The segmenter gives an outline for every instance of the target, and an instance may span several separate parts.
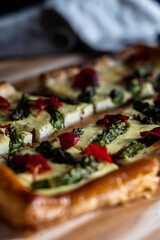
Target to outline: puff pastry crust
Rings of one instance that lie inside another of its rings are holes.
[[[37,195],[20,183],[15,173],[4,165],[0,165],[0,213],[3,218],[13,226],[24,228],[24,227],[37,228],[41,227],[47,224],[54,223],[73,217],[77,216],[96,209],[107,206],[111,206],[125,202],[140,197],[149,197],[157,190],[159,178],[157,176],[159,169],[159,161],[155,158],[147,158],[131,164],[93,181],[71,192],[64,194],[51,197],[41,196],[43,195]]]

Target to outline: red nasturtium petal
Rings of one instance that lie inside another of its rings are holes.
[[[42,110],[48,106],[53,106],[54,108],[58,108],[62,106],[62,103],[54,97],[52,97],[48,99],[44,99],[40,98],[36,100],[29,100],[29,104],[30,103],[32,108],[37,109],[41,112]]]
[[[46,159],[40,154],[30,155],[32,154],[27,154],[23,155],[19,154],[14,154],[12,160],[13,162],[17,167],[25,169],[25,168],[33,172],[34,176],[34,181],[39,171],[47,171],[51,169],[51,166],[48,164]]]
[[[110,155],[108,154],[107,149],[107,148],[103,146],[103,147],[97,145],[91,144],[89,144],[89,145],[85,150],[84,154],[87,155],[91,155],[98,159],[103,160],[107,162],[112,163],[112,159]]]
[[[66,149],[68,149],[73,146],[78,142],[79,138],[76,134],[68,132],[64,132],[66,133],[63,133],[59,135],[58,136],[59,139],[62,147]]]
[[[55,97],[51,97],[49,101],[49,105],[54,106],[56,108],[62,107],[62,103],[57,99]]]
[[[96,122],[97,125],[107,125],[111,123],[115,123],[113,122],[120,120],[124,121],[129,119],[129,117],[121,114],[116,114],[114,115],[105,115],[104,118],[101,119]]]
[[[83,68],[76,76],[75,74],[73,85],[74,88],[84,89],[88,86],[98,86],[100,83],[100,77],[99,75],[94,69],[90,68]]]
[[[8,100],[1,96],[0,97],[0,110],[7,110],[10,106],[10,102],[9,104]]]
[[[0,128],[3,128],[7,129],[11,126],[9,125],[0,125]]]
[[[157,96],[157,100],[160,100],[160,91]]]
[[[157,127],[149,131],[145,131],[141,132],[140,133],[141,136],[144,137],[151,134],[152,135],[156,135],[160,137],[160,127]]]

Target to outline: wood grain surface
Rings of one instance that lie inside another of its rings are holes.
[[[25,232],[19,232],[9,227],[4,223],[0,223],[0,239],[13,239],[48,240],[73,240],[71,239],[78,240],[160,240],[160,188],[157,193],[150,199],[140,199],[129,203],[123,206],[117,206],[117,207],[101,209],[97,211],[83,215],[83,216],[70,220],[69,221],[35,233]],[[0,61],[0,80],[7,80],[13,83],[18,90],[33,93],[38,91],[39,86],[38,79],[38,75],[45,71],[65,66],[74,63],[82,61],[87,58],[83,55],[76,54],[74,55],[69,55],[53,56],[35,59],[15,60],[10,60]],[[105,114],[101,113],[87,119],[76,125],[79,126],[83,126],[90,122],[93,122]],[[53,140],[54,136],[50,139]]]

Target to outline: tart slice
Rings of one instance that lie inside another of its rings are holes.
[[[12,86],[6,83],[2,83],[0,86],[0,96],[1,94],[0,101],[0,124],[5,125],[9,124],[12,125],[16,125],[19,131],[23,131],[27,132],[32,133],[35,141],[39,141],[51,135],[61,128],[67,127],[93,114],[93,105],[89,104],[82,103],[75,106],[70,104],[62,103],[53,97],[49,98],[27,95],[29,94],[23,94],[20,92],[16,92]],[[10,94],[5,92],[7,88],[10,89]]]
[[[47,224],[55,223],[105,206],[111,206],[141,197],[149,197],[156,191],[158,184],[158,179],[157,174],[159,170],[159,165],[156,158],[149,158],[142,159],[127,166],[119,168],[117,164],[112,163],[112,159],[105,147],[100,147],[92,144],[85,150],[84,155],[75,149],[66,150],[63,148],[54,148],[52,144],[48,142],[42,142],[39,147],[26,149],[18,151],[7,158],[1,158],[0,165],[0,202],[1,216],[11,224],[17,227],[23,227],[38,228]]]
[[[108,109],[117,107],[122,105],[126,103],[130,100],[134,98],[144,98],[152,96],[155,94],[155,85],[154,83],[158,77],[160,71],[158,67],[144,62],[137,62],[133,64],[128,64],[127,62],[119,61],[115,61],[115,63],[112,67],[108,67],[108,63],[106,61],[106,67],[104,68],[105,62],[102,68],[96,66],[97,63],[93,64],[88,67],[78,68],[74,69],[74,71],[64,70],[57,72],[52,72],[41,75],[41,84],[49,90],[50,94],[73,104],[76,104],[80,102],[91,103],[93,104],[95,112],[100,112]]]
[[[148,156],[153,156],[158,151],[159,145],[160,135],[159,133],[160,129],[159,125],[153,124],[144,124],[125,115],[119,114],[113,115],[105,115],[103,119],[98,120],[97,123],[93,123],[86,126],[82,129],[74,129],[72,133],[65,133],[58,135],[56,142],[55,141],[54,146],[61,146],[67,149],[71,148],[75,148],[83,152],[85,151],[89,144],[94,144],[98,146],[102,146],[107,147],[108,152],[112,157],[114,161],[120,165],[125,165],[132,162],[137,161],[142,158]],[[143,134],[148,131],[148,135]]]
[[[24,131],[17,132],[19,131],[15,125],[0,125],[0,155],[6,155],[6,154],[14,152],[16,150],[21,147],[30,146],[32,145],[32,134],[28,132]]]

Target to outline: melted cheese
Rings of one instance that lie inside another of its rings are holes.
[[[31,146],[32,144],[32,133],[26,132],[27,131],[23,131],[21,132],[20,133],[20,137],[22,140],[24,145],[30,144]]]
[[[103,95],[106,97],[110,92],[110,91],[116,87],[117,87],[117,83],[122,76],[128,74],[128,72],[125,66],[121,65],[119,65],[110,69],[106,69],[106,71],[102,73],[101,74],[102,81],[101,82],[100,87],[99,85],[96,89],[96,95]],[[53,83],[53,84],[49,86],[49,90],[55,95],[62,98],[68,98],[73,100],[77,99],[78,95],[81,93],[81,90],[75,89],[73,89],[72,85],[72,81],[68,79],[67,81],[59,83]]]
[[[107,129],[105,127],[99,126],[94,123],[92,124],[87,125],[84,129],[83,127],[84,132],[83,135],[81,135],[79,140],[75,146],[74,144],[74,148],[76,148],[80,150],[84,150],[88,145],[90,142],[92,138],[92,141],[95,137],[96,139],[97,134],[101,134],[103,131],[103,130]]]
[[[51,170],[47,171],[43,172],[45,173],[40,173],[37,175],[37,179],[35,180],[40,180],[48,178],[54,177],[65,172],[70,169],[70,166],[66,164],[60,164],[52,163],[48,161],[48,163],[51,167]],[[18,174],[18,177],[21,182],[25,185],[29,187],[30,185],[33,181],[33,174],[29,173],[31,172],[26,172],[24,173]],[[33,152],[32,154],[34,154]]]
[[[8,153],[9,151],[9,147],[10,139],[7,135],[6,137],[5,130],[6,129],[2,128],[0,130],[1,131],[0,134],[0,155],[4,155]],[[29,133],[24,131],[25,132],[20,132],[20,137],[22,140],[24,145],[29,144],[31,145],[32,143],[32,134]]]
[[[137,161],[146,157],[151,156],[153,157],[160,152],[159,146],[155,146],[154,144],[149,147],[143,149],[133,157],[131,158],[127,157],[124,159],[117,159],[116,162],[123,165],[129,164],[129,163]]]
[[[130,69],[124,65],[119,65],[115,67],[114,66],[111,70],[107,69],[106,71],[101,73],[101,77],[102,79],[100,86],[96,87],[96,92],[93,98],[93,104],[95,112],[100,112],[110,108],[115,108],[122,104],[117,104],[113,103],[111,98],[109,96],[110,92],[114,89],[118,89],[123,93],[124,97],[123,103],[124,103],[132,97],[132,94],[125,89],[125,83],[119,81],[124,77],[127,76],[132,73],[132,69]],[[73,89],[72,85],[72,81],[67,81],[51,85],[49,88],[51,92],[59,97],[64,98],[68,98],[72,100],[75,100],[81,92],[82,91]],[[155,92],[151,82],[147,82],[142,85],[142,90],[140,96],[141,97],[153,96]]]
[[[123,88],[119,86],[114,86],[110,84],[108,84],[103,88],[99,89],[98,92],[94,97],[94,102],[93,100],[94,108],[96,113],[106,110],[106,109],[115,108],[121,105],[122,103],[115,104],[110,97],[106,92],[106,88],[108,93],[109,93],[114,89],[116,89],[122,92],[123,94],[123,104],[133,96]]]
[[[67,127],[72,125],[89,116],[93,114],[94,112],[93,106],[92,104],[88,104],[84,103],[76,105],[72,105],[64,103],[63,102],[63,106],[60,110],[61,114],[62,113],[64,121],[64,126]]]
[[[108,145],[107,148],[109,153],[112,154],[116,153],[117,152],[125,146],[130,142],[134,140],[134,139],[138,139],[141,138],[140,133],[140,132],[145,131],[151,130],[152,129],[158,126],[154,124],[152,124],[148,125],[139,123],[138,121],[134,120],[128,120],[129,124],[130,124],[125,133],[117,137],[113,143]]]
[[[149,96],[153,96],[155,93],[155,91],[153,87],[152,83],[148,82],[144,83],[143,82],[142,89],[142,90],[139,97],[143,98]]]
[[[9,117],[10,113],[8,113],[9,115],[2,119],[0,121],[1,124],[13,124],[17,126],[19,131],[25,131],[31,133],[35,128],[35,139],[36,141],[40,141],[42,139],[47,137],[52,134],[55,130],[51,124],[50,122],[51,116],[45,110],[43,111],[42,112],[39,117],[37,117],[38,113],[39,112],[34,110],[26,119],[17,121],[10,121],[8,117]],[[15,92],[9,99],[9,101],[11,105],[10,109],[13,110],[17,107],[18,102],[20,99],[22,95],[23,94],[19,92]],[[22,138],[24,138],[24,141],[28,141],[29,143],[31,140],[31,136],[28,135],[28,138],[26,135],[22,134]],[[30,99],[35,100],[39,98],[38,96],[30,96]]]
[[[41,112],[40,116],[37,117],[37,111],[33,111],[26,119],[17,121],[15,123],[19,130],[20,131],[25,131],[32,132],[34,128],[35,130],[35,139],[36,141],[40,141],[40,140],[49,136],[56,131],[53,128],[53,127],[50,122],[51,118],[50,114],[45,111],[45,110]]]
[[[91,175],[88,179],[84,179],[79,182],[78,183],[69,185],[52,188],[48,189],[44,189],[36,190],[37,193],[40,193],[44,195],[54,195],[60,193],[65,193],[71,191],[80,187],[95,179],[103,176],[119,168],[118,167],[116,164],[104,163],[100,162],[102,163],[99,163],[99,169]],[[43,173],[39,173],[37,176],[37,180],[47,179],[50,178],[55,177],[67,171],[71,168],[71,166],[66,164],[59,164],[48,161],[49,165],[51,166],[51,170],[47,171]],[[17,174],[17,176],[20,182],[24,185],[28,187],[30,187],[30,185],[33,181],[33,174],[32,174],[29,172],[24,172],[26,173]],[[37,154],[34,148],[30,148],[22,151],[21,152],[23,155],[28,153],[31,154]],[[78,152],[78,153],[80,152],[73,148],[71,148],[70,151],[71,152],[75,154]],[[0,162],[2,164],[4,164],[4,159],[1,159]]]
[[[54,129],[50,122],[51,118],[50,114],[47,111],[43,110],[38,118],[38,110],[32,110],[31,114],[25,119],[17,121],[10,121],[9,118],[10,113],[8,113],[9,115],[2,119],[0,119],[0,122],[2,125],[7,124],[15,124],[18,128],[19,131],[26,131],[30,133],[35,129],[35,140],[38,141],[48,137],[58,130]],[[63,105],[59,110],[61,113],[63,117],[64,122],[64,126],[67,127],[76,123],[83,119],[93,114],[94,110],[93,109],[93,105],[91,104],[81,103],[83,104],[74,105],[63,103]],[[14,110],[17,106],[18,102],[20,99],[23,93],[17,92],[16,93],[12,95],[9,99],[9,101],[11,105],[11,109]],[[29,96],[30,99],[33,100],[40,98],[46,99],[46,97],[36,96]],[[26,135],[25,138],[26,140]]]
[[[129,120],[128,123],[129,123],[129,127],[127,128],[126,132],[121,135],[118,136],[112,143],[107,145],[107,149],[110,155],[114,154],[120,150],[129,143],[135,139],[137,139],[141,138],[140,133],[141,132],[150,130],[158,126],[154,124],[146,125],[148,124],[142,124],[139,122],[135,120]],[[74,145],[75,148],[80,149],[85,149],[91,141],[92,139],[96,138],[97,135],[102,133],[105,128],[106,127],[98,126],[95,124],[91,124],[84,128],[84,133],[80,138],[76,145]]]
[[[4,155],[4,154],[8,153],[9,149],[9,139],[4,133],[0,133],[0,155]],[[3,128],[2,131],[4,130]]]
[[[56,84],[50,86],[49,88],[52,93],[57,96],[63,98],[68,98],[73,100],[77,99],[78,95],[82,92],[81,91],[76,89],[76,91],[73,91],[72,84],[72,82],[71,81],[67,81],[67,82],[60,83],[56,83]]]
[[[52,195],[66,193],[74,190],[84,185],[85,185],[91,181],[93,181],[93,180],[101,177],[109,173],[118,169],[118,166],[115,164],[106,163],[104,164],[100,163],[99,166],[99,170],[98,170],[91,175],[90,178],[86,179],[84,179],[75,184],[66,185],[54,188],[46,189],[42,189],[35,191],[38,193],[45,195]]]
[[[140,117],[144,117],[145,116],[141,113],[135,110],[136,109],[128,108],[130,109],[126,109],[123,113],[123,114],[128,116],[132,119],[134,114],[135,115],[137,115],[135,116],[140,115]]]
[[[103,176],[119,168],[118,167],[116,164],[104,163],[99,163],[99,170],[98,170],[91,175],[88,179],[84,179],[78,182],[78,183],[67,185],[57,187],[46,189],[40,189],[35,191],[38,193],[40,193],[44,195],[54,195],[60,193],[62,194],[63,193],[69,192],[82,186],[95,179]],[[63,173],[64,173],[71,168],[71,166],[64,164],[58,164],[49,162],[49,163],[52,168],[50,171],[46,171],[46,172],[42,174],[38,174],[37,179],[38,180],[40,180],[55,177]],[[18,177],[22,184],[23,184],[28,187],[30,187],[30,185],[33,181],[33,177],[32,174],[28,173],[21,173],[23,174],[19,174]]]
[[[101,75],[104,80],[108,82],[109,82],[113,83],[111,84],[119,82],[119,80],[126,76],[130,75],[131,73],[131,71],[127,66],[123,65],[119,64],[121,65],[116,65],[118,66],[114,67],[108,71],[107,72],[103,72]]]
[[[17,106],[18,101],[19,101],[22,96],[22,93],[20,92],[16,92],[10,96],[8,100],[10,103],[10,109],[15,109]]]

